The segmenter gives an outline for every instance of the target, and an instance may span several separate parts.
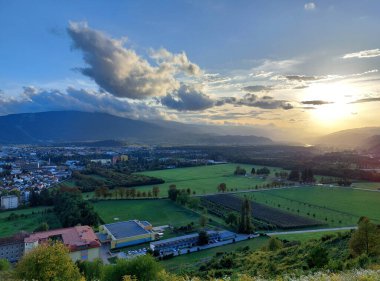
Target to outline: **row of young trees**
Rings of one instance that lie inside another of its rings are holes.
[[[159,186],[154,186],[153,185],[152,190],[147,191],[143,191],[137,190],[134,188],[125,188],[121,187],[111,190],[104,186],[99,186],[101,187],[96,188],[94,193],[94,197],[97,199],[104,198],[102,199],[111,198],[121,199],[134,198],[158,198],[159,196],[160,190]]]

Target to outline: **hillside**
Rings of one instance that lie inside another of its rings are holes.
[[[96,113],[72,111],[54,111],[52,112],[14,114],[4,116],[0,116],[0,126],[1,130],[0,139],[0,144],[46,144],[92,142],[98,145],[105,141],[113,140],[117,144],[123,141],[146,144],[217,144],[240,145],[255,145],[270,144],[273,142],[269,138],[254,136],[219,136],[212,134],[205,134],[198,131],[194,125],[187,125],[185,124],[173,126],[172,122],[162,122],[158,124],[150,122],[119,117],[104,113]]]
[[[321,137],[315,140],[313,144],[332,147],[347,148],[357,148],[357,147],[361,148],[366,149],[367,147],[368,140],[372,137],[376,135],[380,135],[380,127],[365,127],[363,128],[358,128],[340,131],[329,134]]]

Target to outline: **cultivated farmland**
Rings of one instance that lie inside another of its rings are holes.
[[[303,188],[291,188],[279,190],[273,190],[254,192],[246,195],[256,202],[298,214],[315,218],[326,222],[331,226],[336,226],[355,225],[361,216],[366,216],[375,222],[380,222],[380,192],[356,190],[351,188],[327,187],[305,187]]]
[[[318,221],[312,219],[306,218],[296,215],[277,209],[261,204],[255,202],[251,202],[252,212],[252,216],[256,219],[276,226],[283,229],[309,227],[322,225],[322,223]],[[226,209],[233,211],[240,212],[242,204],[242,198],[237,197],[232,195],[224,194],[220,194],[218,195],[214,195],[202,197],[203,204],[209,208],[212,207],[206,203],[212,202],[213,207],[212,211],[221,215],[226,213]],[[216,208],[220,208],[219,210]]]

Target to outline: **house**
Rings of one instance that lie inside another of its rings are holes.
[[[101,244],[90,226],[76,226],[75,227],[65,228],[48,231],[34,233],[24,239],[25,253],[27,253],[41,244],[46,243],[57,241],[61,242],[68,247],[70,252],[69,254],[73,261],[81,260],[85,260],[92,261],[100,257],[100,250]]]
[[[19,201],[17,196],[13,195],[8,195],[10,196],[2,196],[1,199],[1,208],[4,209],[11,209],[18,208]]]
[[[156,233],[152,229],[152,225],[146,221],[131,220],[129,221],[125,221],[113,223],[102,225],[99,228],[99,232],[107,237],[106,239],[110,244],[110,248],[113,249],[139,244],[152,241],[156,239]]]
[[[23,232],[15,235],[11,237],[8,237],[0,238],[0,259],[5,259],[9,261],[10,262],[16,262],[23,256],[24,252],[24,238],[28,236],[27,232]]]

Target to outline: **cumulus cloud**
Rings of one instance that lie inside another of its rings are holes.
[[[316,9],[316,4],[312,2],[308,2],[310,3],[306,3],[304,6],[304,9],[308,11],[311,11]]]
[[[246,86],[241,89],[243,90],[251,93],[256,92],[266,92],[272,90],[272,87],[271,86],[257,85],[253,85],[251,86]]]
[[[168,94],[160,99],[161,104],[169,108],[174,109],[180,111],[194,111],[203,110],[214,106],[215,102],[207,95],[203,93],[201,88],[199,87],[182,84],[180,88],[176,92],[172,94]]]
[[[307,101],[301,101],[302,104],[307,105],[322,105],[334,103],[332,102],[320,100],[309,100]]]
[[[357,52],[345,54],[342,58],[344,59],[357,58],[366,58],[379,57],[380,55],[380,49],[372,49],[370,50],[365,50]]]
[[[165,49],[161,49],[157,51],[151,51],[152,59],[156,61],[156,65],[152,65],[145,59],[140,56],[132,49],[124,47],[125,39],[114,39],[99,31],[89,28],[86,23],[70,23],[67,31],[73,42],[73,48],[79,50],[83,53],[83,57],[86,67],[77,69],[84,75],[91,78],[104,90],[117,97],[135,99],[143,99],[149,97],[164,96],[179,89],[180,84],[175,76],[182,73],[186,75],[198,75],[202,72],[198,66],[190,62],[185,53],[173,54]]]

